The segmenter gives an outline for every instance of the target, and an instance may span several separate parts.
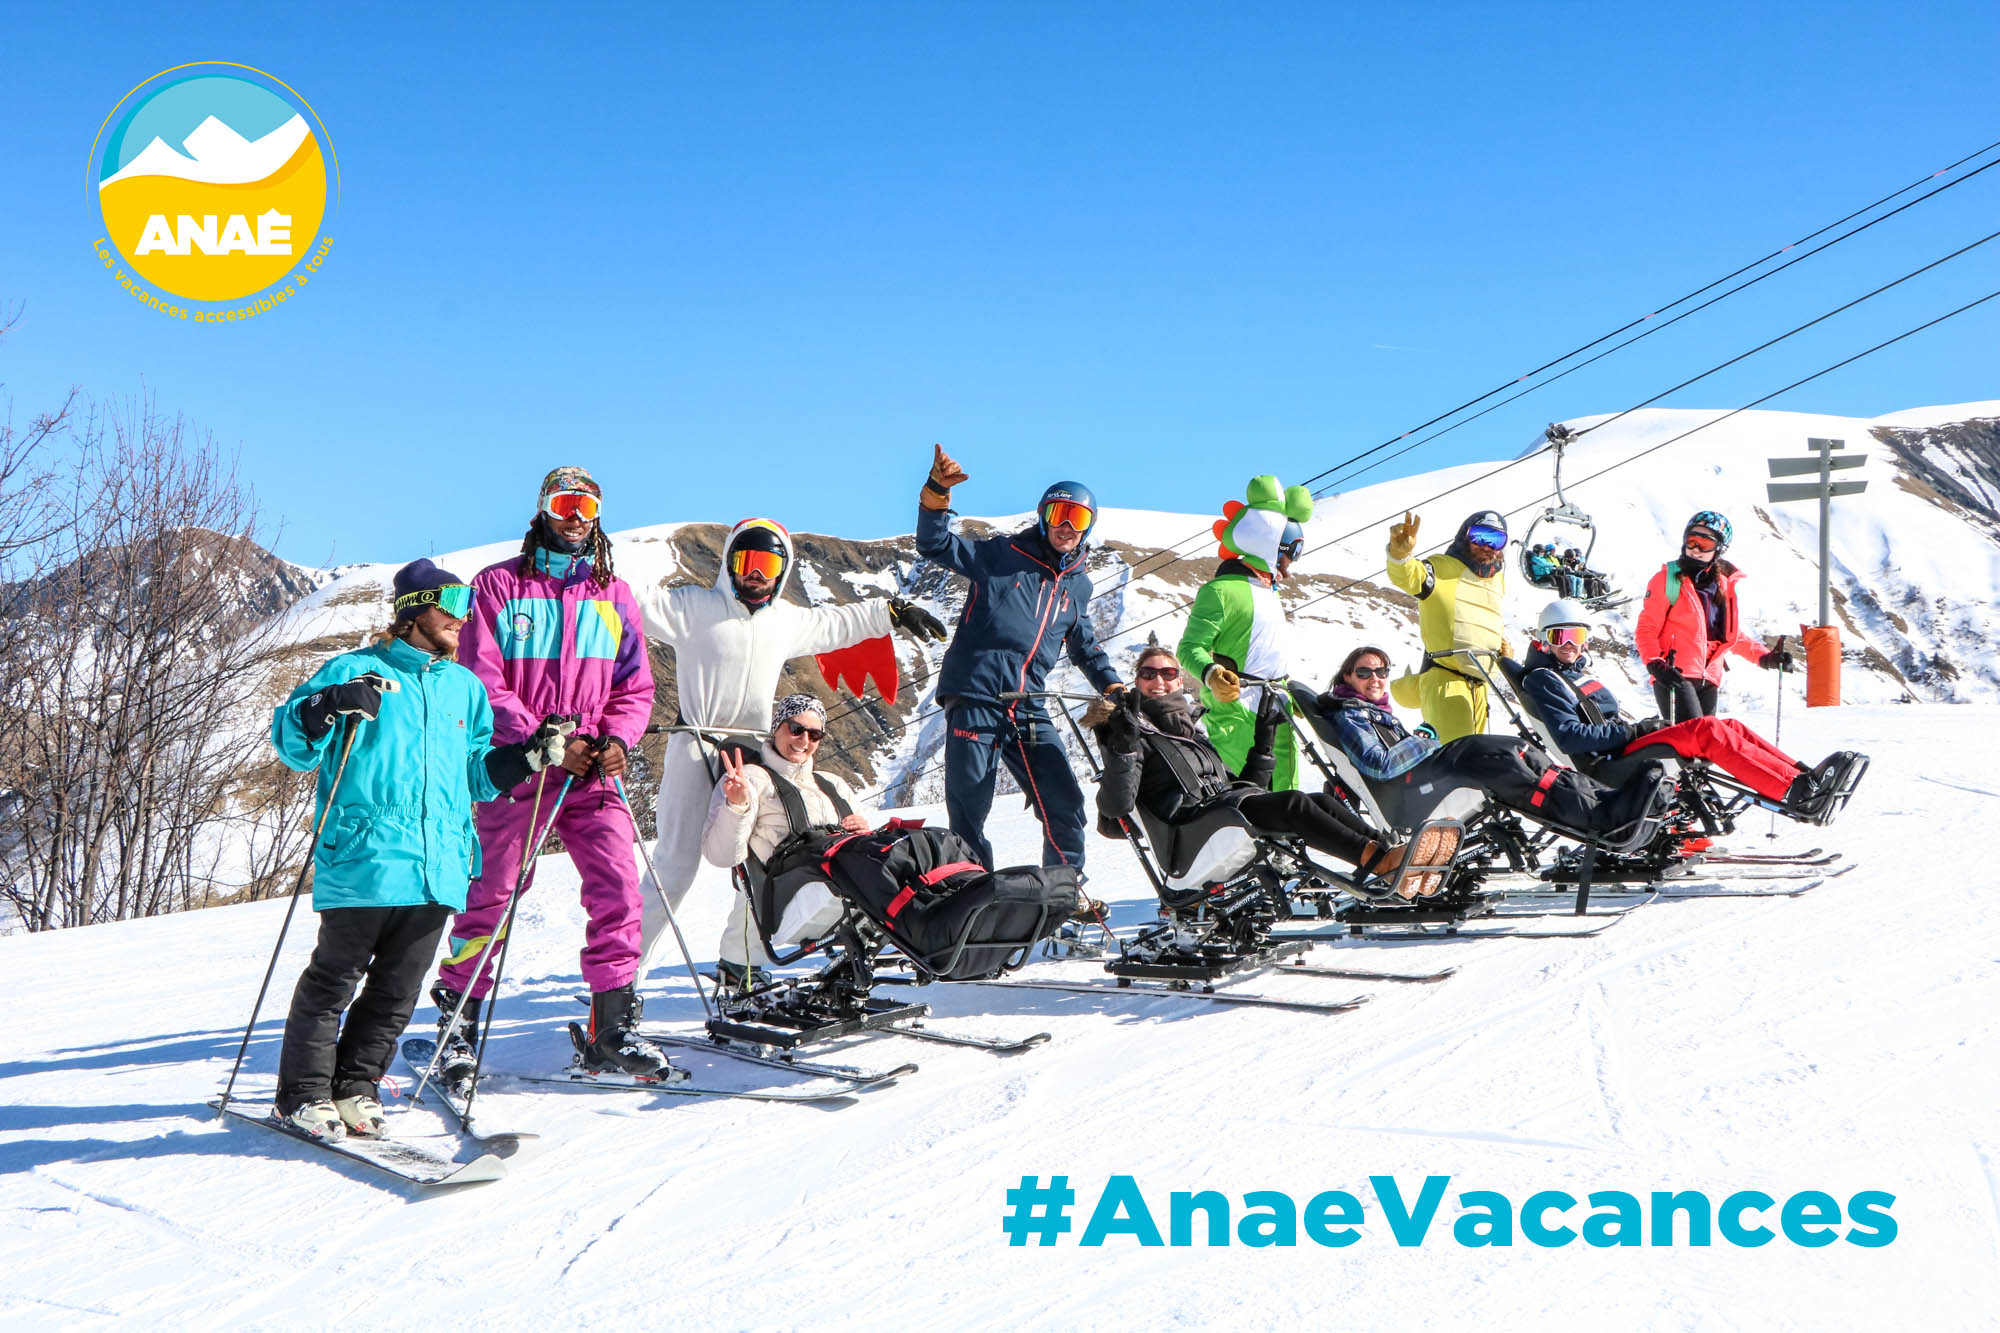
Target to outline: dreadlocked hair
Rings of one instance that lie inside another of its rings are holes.
[[[611,544],[600,524],[594,524],[587,548],[581,555],[591,562],[591,584],[600,590],[608,587],[615,577]],[[516,572],[518,577],[525,577],[533,572],[536,550],[539,544],[539,528],[540,520],[539,515],[528,527],[522,540]]]

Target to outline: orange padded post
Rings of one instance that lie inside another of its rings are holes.
[[[1806,703],[1809,707],[1836,706],[1840,704],[1841,644],[1838,628],[1834,626],[1806,626],[1801,629],[1807,662]]]

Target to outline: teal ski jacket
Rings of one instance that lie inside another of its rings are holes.
[[[319,770],[315,825],[326,806],[347,727],[359,727],[349,759],[314,852],[314,909],[439,904],[463,911],[469,882],[479,872],[479,850],[472,817],[472,804],[499,796],[484,763],[491,744],[493,716],[485,688],[470,670],[393,639],[330,659],[274,712],[271,735],[282,762],[297,771]],[[316,743],[307,739],[298,705],[319,690],[372,672],[397,681],[402,689],[384,695],[375,721],[343,716]]]

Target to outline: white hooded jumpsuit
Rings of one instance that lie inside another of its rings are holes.
[[[768,732],[780,674],[789,659],[828,652],[889,633],[892,625],[887,599],[807,608],[780,600],[796,558],[789,534],[770,520],[746,519],[732,528],[714,585],[635,589],[647,636],[675,649],[680,720],[688,724]],[[714,755],[691,734],[673,734],[665,751],[656,806],[655,868],[677,914],[699,871],[703,829],[715,781]],[[778,536],[786,561],[769,601],[754,613],[734,596],[727,569],[728,553],[745,529],[759,525]],[[746,928],[747,899],[737,892],[718,956],[739,965],[747,961],[746,940],[754,944],[754,933]],[[648,973],[667,920],[656,894],[645,894],[640,975]]]

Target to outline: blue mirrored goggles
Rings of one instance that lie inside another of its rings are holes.
[[[1495,550],[1504,549],[1510,539],[1506,530],[1476,523],[1467,530],[1467,540],[1470,545],[1484,547]]]
[[[420,590],[395,598],[394,609],[398,616],[411,612],[420,612],[434,605],[451,618],[462,620],[469,618],[474,598],[474,589],[468,584],[448,584],[437,588]]]

